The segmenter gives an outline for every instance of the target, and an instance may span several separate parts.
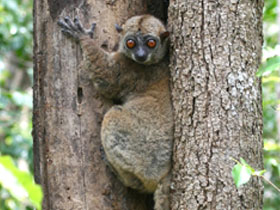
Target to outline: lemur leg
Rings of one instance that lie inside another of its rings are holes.
[[[141,160],[136,155],[134,149],[135,145],[134,141],[136,132],[133,125],[135,124],[134,119],[130,112],[121,106],[114,106],[107,112],[105,116],[102,124],[101,135],[102,142],[108,161],[116,174],[125,186],[142,191],[145,189],[140,179],[135,176],[137,170],[136,166],[140,164],[137,161]]]
[[[156,210],[169,210],[170,208],[170,195],[169,197],[170,191],[171,175],[170,171],[160,182],[154,194],[155,207],[153,208]]]

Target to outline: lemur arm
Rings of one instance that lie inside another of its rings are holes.
[[[108,98],[113,98],[118,96],[120,89],[118,82],[120,73],[120,65],[121,61],[120,56],[118,56],[113,52],[111,53],[106,51],[97,44],[93,38],[94,33],[96,25],[96,23],[92,24],[90,29],[85,29],[82,25],[77,17],[73,21],[68,17],[63,18],[58,21],[58,25],[61,27],[61,31],[66,35],[72,38],[79,43],[82,49],[84,56],[82,67],[92,72],[93,82],[95,87],[100,94]]]

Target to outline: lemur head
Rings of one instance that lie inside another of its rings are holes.
[[[158,63],[166,54],[168,49],[168,41],[169,33],[166,29],[162,22],[156,18],[150,15],[142,15],[140,16],[135,16],[127,20],[123,27],[116,25],[117,31],[121,34],[121,38],[119,47],[119,51],[136,62],[142,64],[146,64],[146,65]]]

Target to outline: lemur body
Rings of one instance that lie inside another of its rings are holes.
[[[169,194],[171,159],[172,154],[173,132],[173,118],[170,97],[169,82],[168,59],[164,59],[166,55],[168,46],[168,33],[162,23],[154,17],[149,15],[131,17],[124,25],[123,28],[116,26],[121,35],[118,52],[107,52],[97,45],[92,37],[95,26],[93,23],[91,30],[85,30],[76,18],[73,23],[68,17],[58,22],[61,27],[63,32],[73,37],[80,42],[84,55],[84,67],[92,71],[93,77],[93,83],[99,94],[106,98],[121,101],[121,104],[113,106],[105,115],[102,123],[101,134],[102,144],[104,148],[106,156],[110,165],[124,185],[143,192],[155,193],[155,210],[169,210]]]

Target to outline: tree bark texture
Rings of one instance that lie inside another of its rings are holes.
[[[161,14],[151,3],[156,2],[161,5],[160,1],[130,0],[119,1],[115,0],[85,0],[81,1],[71,0],[34,0],[34,111],[33,115],[34,161],[35,175],[36,181],[42,185],[44,193],[43,209],[48,210],[107,210],[111,209],[122,210],[145,210],[152,209],[151,196],[142,195],[123,187],[107,167],[102,159],[102,151],[100,139],[100,125],[104,112],[110,105],[96,97],[90,78],[89,72],[79,71],[79,65],[81,61],[82,55],[79,45],[64,36],[57,24],[58,19],[69,15],[72,19],[77,15],[88,28],[93,21],[97,23],[95,35],[96,42],[112,49],[116,43],[118,36],[114,26],[115,23],[122,24],[131,16],[147,13],[148,7]]]
[[[262,46],[262,18],[263,0],[219,0],[215,1],[205,0],[172,0],[169,6],[169,26],[171,33],[172,48],[171,53],[171,74],[173,87],[172,92],[175,120],[175,136],[173,162],[172,201],[172,210],[212,209],[223,210],[235,209],[242,210],[248,209],[255,210],[262,209],[262,201],[263,187],[261,181],[255,177],[245,185],[237,189],[233,182],[231,171],[235,163],[231,158],[238,159],[242,157],[255,169],[263,169],[262,140],[262,110],[260,81],[256,76],[256,72],[260,63]]]

